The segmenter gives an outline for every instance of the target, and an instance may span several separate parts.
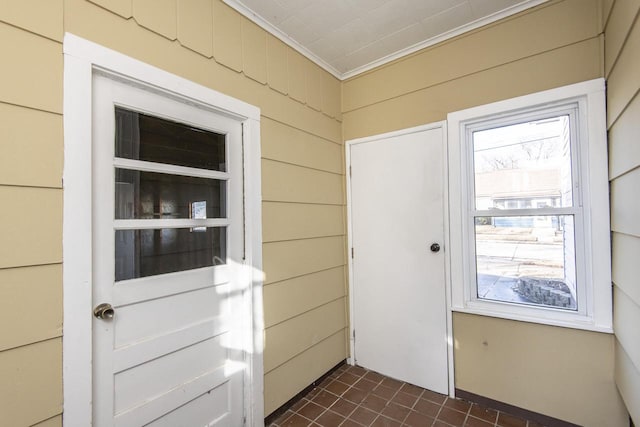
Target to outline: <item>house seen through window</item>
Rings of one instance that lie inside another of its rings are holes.
[[[571,135],[571,115],[562,114],[524,122],[473,131],[471,135],[473,156],[475,200],[474,212],[477,298],[524,304],[540,305],[573,310],[577,309],[574,224]]]
[[[447,118],[448,134],[449,257],[452,310],[511,319],[608,332],[611,328],[611,276],[604,80],[597,79],[449,113]]]

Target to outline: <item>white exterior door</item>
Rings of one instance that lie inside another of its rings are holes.
[[[445,263],[443,250],[431,245],[436,244],[443,248],[444,228],[444,177],[443,164],[444,134],[441,126],[420,128],[349,142],[349,152],[351,169],[349,202],[352,252],[352,298],[355,363],[388,376],[441,393],[448,393],[447,318],[446,313]]]
[[[244,423],[243,390],[245,355],[242,350],[241,325],[242,302],[238,282],[243,256],[243,210],[242,131],[240,123],[204,108],[97,74],[94,79],[93,124],[93,347],[93,422],[95,426],[239,426]],[[102,311],[95,308],[108,303]]]

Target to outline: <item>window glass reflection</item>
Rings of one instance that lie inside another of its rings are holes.
[[[216,227],[197,232],[187,228],[173,229],[115,230],[115,280],[118,281],[224,264],[226,259],[226,227]]]

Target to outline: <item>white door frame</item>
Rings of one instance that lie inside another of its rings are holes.
[[[244,402],[246,425],[262,427],[264,418],[263,389],[262,245],[261,211],[260,112],[258,108],[71,34],[66,33],[63,42],[64,64],[64,165],[63,182],[64,194],[63,223],[63,301],[64,307],[63,368],[64,426],[89,426],[92,420],[92,185],[92,76],[96,70],[115,76],[158,93],[208,108],[242,123],[244,146],[244,175],[245,255],[242,278],[245,291],[243,296],[244,342],[247,364],[244,388]]]
[[[352,222],[351,167],[351,146],[364,143],[435,129],[442,129],[443,139],[442,143],[443,163],[445,169],[447,165],[447,121],[441,121],[419,126],[381,134],[349,140],[345,144],[345,156],[348,173],[346,179],[347,207],[348,260],[349,300],[349,309],[352,314],[350,325],[350,357],[346,360],[350,364],[354,364],[353,356],[355,351],[354,331],[355,327],[353,318],[354,308],[353,265],[353,259],[351,249],[353,245]],[[450,276],[449,235],[448,190],[448,175],[446,172],[443,177],[443,202],[444,238],[443,245],[445,261],[446,322],[449,395],[454,398],[455,394],[452,323]]]

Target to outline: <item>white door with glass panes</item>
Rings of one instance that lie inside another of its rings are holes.
[[[242,171],[242,130],[239,122],[202,107],[97,74],[94,78],[93,124],[93,376],[93,425],[98,426],[238,426],[243,424],[244,355],[241,343],[241,301],[238,277],[243,254]]]
[[[444,240],[444,132],[441,123],[348,142],[348,151],[350,160],[349,201],[351,239],[352,315],[354,359],[356,364],[388,376],[441,393],[448,393],[448,367]]]

